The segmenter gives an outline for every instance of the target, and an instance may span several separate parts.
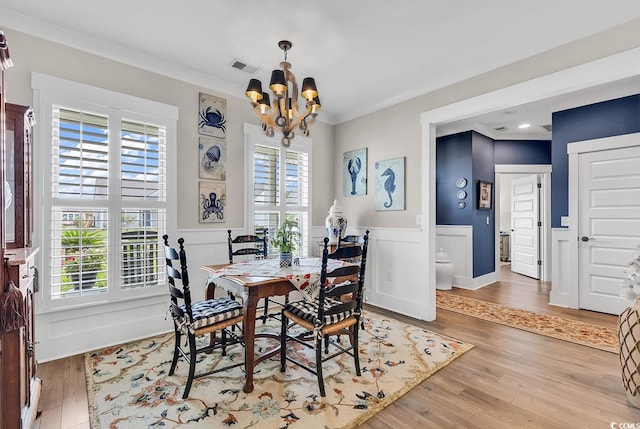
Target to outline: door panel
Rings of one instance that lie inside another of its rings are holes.
[[[511,271],[538,279],[540,278],[540,267],[538,263],[540,258],[539,245],[540,230],[538,226],[539,220],[539,202],[538,175],[532,175],[512,180],[511,185]]]
[[[626,277],[627,263],[640,240],[640,146],[579,154],[579,160],[579,307],[586,309],[618,315],[629,303],[620,296],[622,280]]]

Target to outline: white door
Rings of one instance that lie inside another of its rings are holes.
[[[511,181],[511,271],[537,279],[540,279],[540,253],[539,249],[540,237],[539,195],[538,180],[538,175],[534,174]]]
[[[618,315],[629,303],[619,296],[627,265],[635,247],[640,244],[640,146],[591,152],[579,155],[579,229],[579,308]]]

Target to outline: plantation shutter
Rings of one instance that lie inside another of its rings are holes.
[[[120,112],[107,108],[105,114],[54,106],[52,110],[53,121],[52,138],[53,146],[52,177],[53,204],[51,208],[51,299],[87,297],[91,298],[117,288],[124,290],[157,285],[164,280],[159,245],[159,234],[166,230],[166,127],[137,120],[119,118]],[[119,251],[111,253],[109,249],[119,244]],[[110,176],[120,179],[109,186]],[[109,159],[117,162],[110,164]]]
[[[58,146],[58,152],[54,150],[52,190],[54,196],[62,198],[81,198],[106,199],[109,191],[108,186],[108,117],[100,115],[60,108],[55,108],[53,112],[54,129],[58,129],[57,137],[54,133],[54,146]]]
[[[252,198],[251,204],[252,208],[253,228],[256,233],[261,233],[265,227],[269,230],[269,237],[273,237],[279,225],[285,218],[294,219],[298,222],[302,236],[302,244],[298,250],[296,256],[304,257],[308,256],[309,234],[309,210],[310,181],[309,172],[309,150],[304,148],[298,150],[288,149],[283,149],[278,145],[256,143],[253,147],[252,180],[248,180]],[[272,256],[277,250],[270,246],[269,252]]]
[[[164,131],[157,126],[129,121],[123,121],[121,132],[121,190],[123,199],[146,200],[164,200],[166,191],[165,172],[166,163],[162,156],[165,152],[165,140]]]

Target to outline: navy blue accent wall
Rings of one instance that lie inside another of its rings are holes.
[[[494,213],[495,203],[495,190],[494,169],[495,161],[493,140],[476,132],[472,132],[472,159],[473,181],[470,185],[472,190],[472,198],[470,202],[473,207],[472,214],[473,238],[473,278],[495,271],[495,218]],[[492,198],[492,210],[479,210],[477,206],[478,196],[478,180],[494,183]]]
[[[472,192],[472,140],[471,131],[461,133],[443,137],[436,139],[436,225],[471,225],[471,215],[473,207]],[[460,210],[457,205],[458,200],[456,196],[459,189],[456,186],[456,180],[461,177],[467,178],[468,183],[464,190],[469,194],[465,200],[467,206]]]
[[[495,152],[495,164],[541,164],[539,165],[551,164],[551,140],[496,140],[494,144]]]
[[[552,222],[552,227],[556,228],[561,227],[561,216],[568,216],[568,166],[567,143],[640,132],[640,94],[630,96],[553,113],[552,118],[553,129],[552,138],[551,210]]]

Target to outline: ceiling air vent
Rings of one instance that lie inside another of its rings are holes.
[[[503,132],[508,130],[508,128],[504,126],[499,127],[495,128],[494,129],[494,130],[499,132]]]
[[[248,73],[251,74],[255,73],[258,69],[257,67],[251,66],[244,63],[235,59],[234,59],[232,63],[231,62],[231,67]]]
[[[552,124],[549,124],[545,125],[540,126],[545,129],[547,132],[551,132],[552,130]]]

